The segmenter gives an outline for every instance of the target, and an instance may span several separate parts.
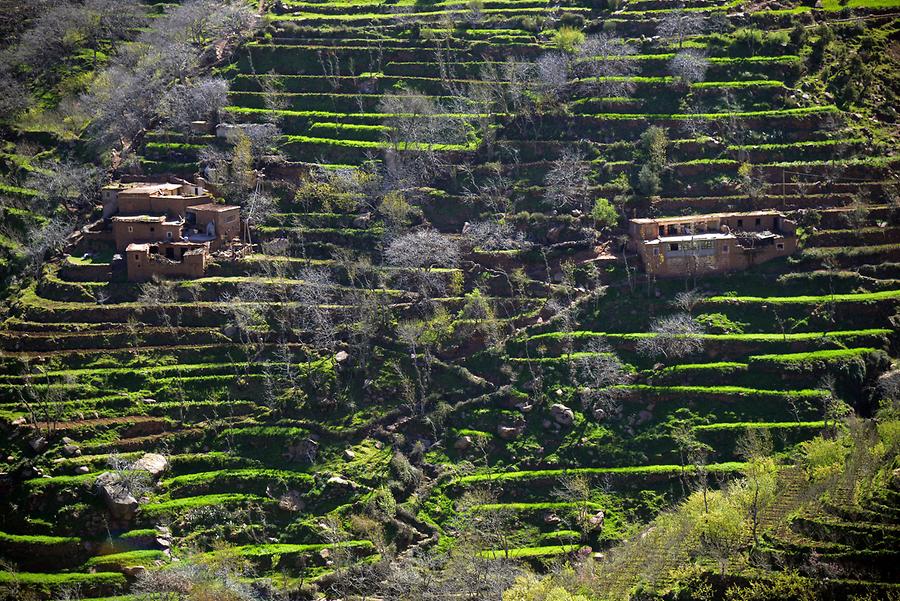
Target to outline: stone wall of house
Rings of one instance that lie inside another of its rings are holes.
[[[151,280],[154,276],[162,278],[172,277],[199,278],[204,276],[208,254],[203,251],[192,251],[184,255],[180,261],[173,261],[159,255],[151,254],[147,249],[127,251],[127,264],[128,280],[134,282],[141,282]]]
[[[177,240],[181,239],[182,224],[172,222],[146,222],[118,221],[114,220],[112,224],[117,252],[124,252],[130,243],[145,243],[169,240]]]

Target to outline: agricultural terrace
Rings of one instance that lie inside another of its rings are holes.
[[[688,537],[635,536],[650,522],[701,488],[713,498],[757,466],[745,440],[768,441],[778,499],[761,509],[740,544],[811,582],[828,573],[830,597],[897,595],[897,477],[860,508],[849,483],[836,488],[826,504],[812,503],[815,480],[796,459],[820,434],[844,431],[846,416],[874,417],[896,372],[900,279],[900,206],[897,146],[897,43],[900,3],[892,0],[802,1],[689,0],[681,10],[665,0],[303,1],[267,2],[263,26],[209,72],[228,81],[224,106],[203,132],[158,121],[139,137],[130,167],[145,177],[205,177],[227,200],[242,205],[255,252],[237,260],[212,262],[203,278],[132,284],[114,269],[112,252],[63,251],[17,282],[0,333],[0,559],[0,584],[50,600],[74,585],[85,598],[133,599],[134,583],[192,560],[241,564],[242,580],[289,591],[299,599],[358,595],[346,574],[363,574],[393,558],[419,558],[456,549],[503,574],[524,565],[541,574],[566,559],[613,565],[596,598],[627,598],[637,585],[663,593],[690,560],[718,578],[750,579],[747,564],[696,559]],[[799,224],[800,251],[741,273],[649,280],[627,244],[627,218],[758,210],[777,210]],[[31,220],[41,153],[54,153],[62,135],[34,121],[5,146],[2,165],[5,233],[0,239],[10,274],[24,255],[21,232]],[[488,584],[466,581],[474,598],[500,598]],[[131,500],[109,495],[110,480],[129,486]],[[244,163],[266,176],[235,183]],[[636,548],[642,561],[615,553]]]

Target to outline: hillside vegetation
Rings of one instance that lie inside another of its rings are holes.
[[[898,328],[900,324],[900,190],[897,115],[900,98],[900,2],[892,0],[396,0],[184,0],[170,3],[49,0],[11,9],[0,57],[0,274],[4,279],[0,359],[0,599],[169,600],[331,599],[553,601],[606,600],[899,599],[900,509]],[[201,278],[127,282],[109,250],[85,252],[74,232],[101,217],[100,188],[109,181],[200,177],[219,198],[240,206],[253,251],[235,260],[219,254]],[[777,210],[798,224],[799,251],[744,271],[665,279],[648,276],[627,241],[629,218]]]

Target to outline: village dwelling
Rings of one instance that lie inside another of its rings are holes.
[[[155,276],[202,277],[213,252],[229,249],[232,257],[244,250],[241,242],[242,226],[240,207],[215,203],[213,197],[202,186],[181,180],[171,183],[118,183],[107,186],[102,190],[104,220],[83,231],[85,240],[95,244],[106,244],[112,240],[118,253],[126,253],[125,262],[129,281],[145,281]]]
[[[208,243],[175,242],[162,242],[158,243],[130,243],[125,251],[127,268],[128,280],[134,282],[150,281],[153,277],[176,277],[199,278],[204,276],[209,256],[209,248]]]
[[[741,213],[723,213],[677,217],[631,219],[629,225],[632,247],[639,253],[647,274],[664,277],[691,276],[739,271],[776,258],[792,254],[797,248],[796,224],[779,212],[762,211]]]
[[[238,206],[207,203],[189,207],[186,212],[186,231],[185,238],[193,242],[209,242],[212,251],[217,250],[227,243],[240,238],[241,230],[240,210]]]
[[[182,239],[183,220],[170,220],[165,216],[139,215],[135,216],[115,216],[111,218],[111,223],[117,252],[123,252],[131,243],[146,243],[162,241],[178,241]]]
[[[188,207],[208,203],[212,200],[211,195],[201,186],[187,182],[175,183],[115,183],[104,187],[101,192],[104,219],[116,214],[125,215],[156,214],[164,214],[172,216],[184,216]]]

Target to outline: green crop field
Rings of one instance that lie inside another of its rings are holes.
[[[900,599],[900,118],[900,0],[868,0],[81,0],[5,4],[0,34],[0,601],[363,601],[763,601]],[[122,185],[186,183],[205,189],[130,211]],[[158,225],[180,232],[165,241]]]

